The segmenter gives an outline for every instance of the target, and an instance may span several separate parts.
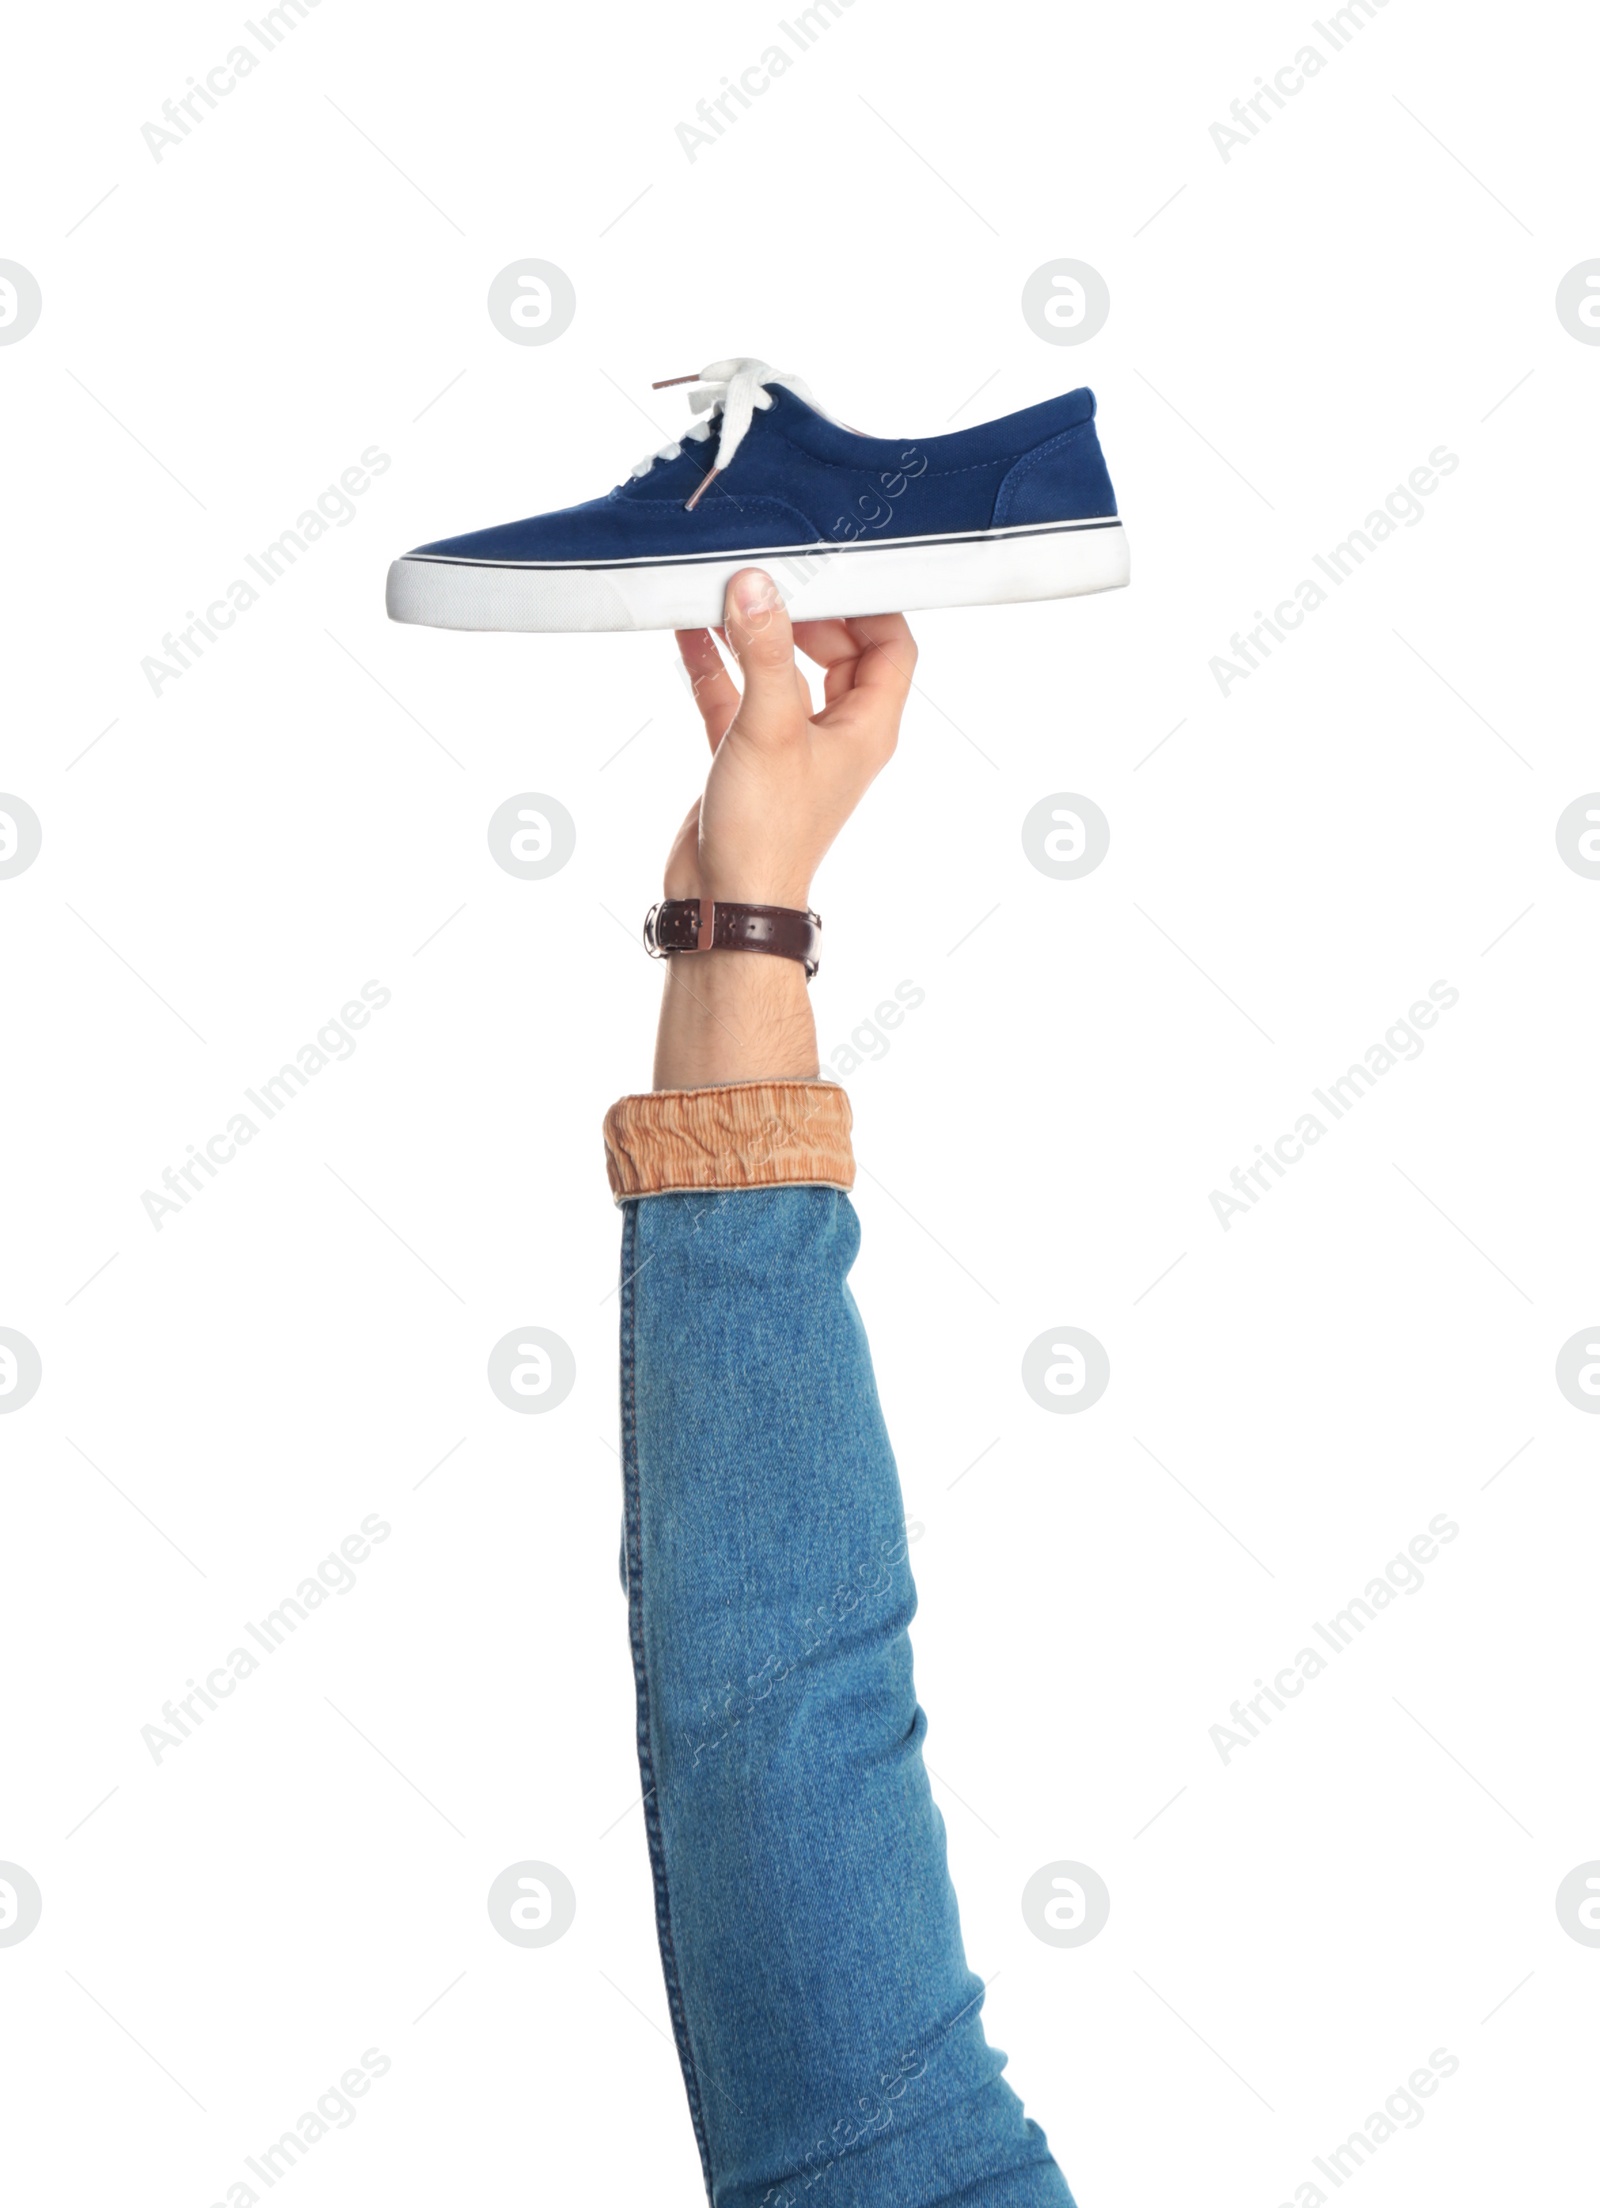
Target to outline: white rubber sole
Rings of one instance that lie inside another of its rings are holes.
[[[460,630],[570,633],[708,627],[721,623],[728,579],[742,568],[758,564],[774,577],[794,618],[801,620],[1058,598],[1118,588],[1129,582],[1129,551],[1120,519],[1106,518],[944,537],[701,555],[669,562],[642,560],[590,564],[486,562],[411,553],[390,565],[386,609],[396,621]]]

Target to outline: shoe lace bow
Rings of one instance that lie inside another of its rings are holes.
[[[713,362],[698,374],[662,379],[651,386],[655,390],[687,384],[696,386],[688,393],[690,408],[697,418],[681,437],[644,456],[630,471],[630,481],[646,476],[658,462],[678,458],[686,443],[702,443],[709,439],[713,426],[720,424],[714,463],[686,502],[686,510],[693,510],[715,477],[727,471],[757,411],[769,410],[773,403],[771,386],[783,386],[815,408],[817,403],[801,378],[749,356]]]

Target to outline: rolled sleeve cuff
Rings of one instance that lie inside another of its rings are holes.
[[[854,1181],[850,1108],[846,1092],[836,1084],[801,1080],[772,1080],[689,1090],[669,1090],[623,1097],[605,1114],[604,1135],[609,1181],[616,1203],[661,1194],[815,1185],[850,1191]]]

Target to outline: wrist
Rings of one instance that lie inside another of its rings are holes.
[[[694,889],[682,892],[668,891],[668,895],[702,896],[719,903],[739,903],[771,906],[801,911],[809,910],[811,893],[808,881],[781,878],[773,870],[758,867],[702,869]]]

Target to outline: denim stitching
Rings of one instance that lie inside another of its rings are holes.
[[[622,1258],[623,1284],[620,1293],[621,1343],[621,1422],[623,1449],[624,1517],[628,1562],[629,1633],[635,1673],[638,1732],[637,1741],[648,1849],[655,1892],[657,1927],[667,1997],[708,2198],[715,2199],[699,2084],[682,1999],[672,1931],[663,1839],[650,1743],[650,1709],[643,1630],[642,1533],[635,1399],[635,1268],[632,1262],[637,1232],[637,1211],[624,1211]]]

